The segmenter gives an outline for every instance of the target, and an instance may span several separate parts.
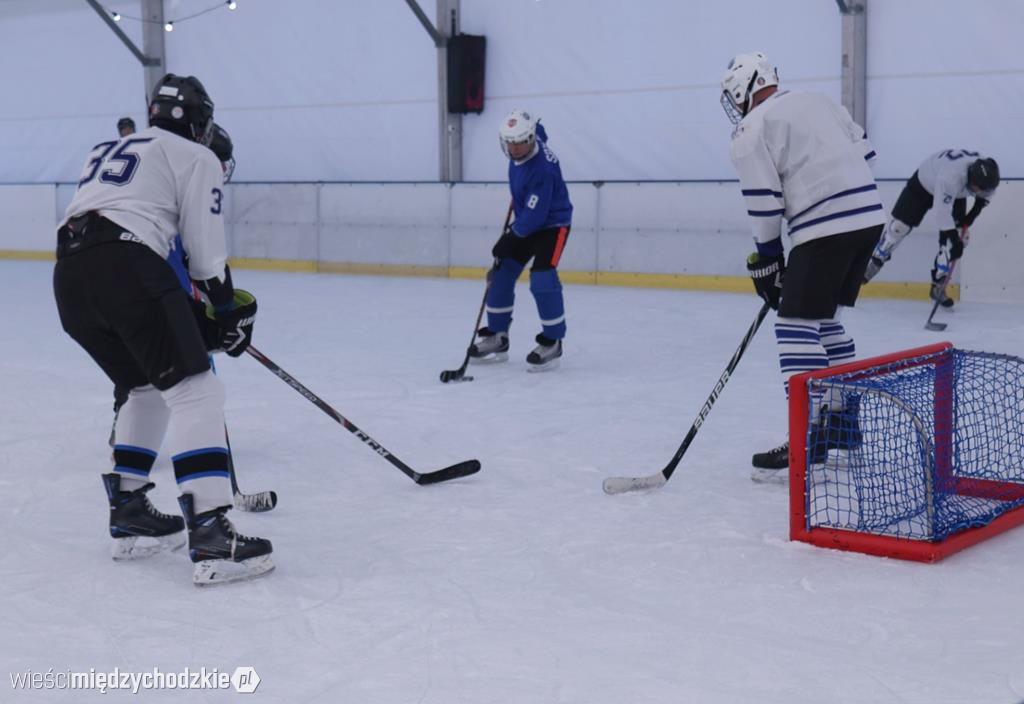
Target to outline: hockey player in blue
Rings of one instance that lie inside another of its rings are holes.
[[[509,159],[509,182],[515,217],[492,250],[495,262],[489,275],[493,277],[486,303],[489,324],[478,331],[478,340],[470,347],[470,357],[475,362],[506,361],[509,347],[508,333],[512,320],[515,282],[531,259],[530,288],[536,303],[543,330],[536,338],[538,345],[527,357],[529,372],[556,368],[562,355],[562,340],[566,333],[564,302],[557,267],[568,237],[571,225],[572,207],[557,157],[547,146],[547,136],[537,117],[521,110],[514,110],[503,120],[499,133],[502,150]]]

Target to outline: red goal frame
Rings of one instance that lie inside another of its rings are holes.
[[[948,491],[963,495],[991,495],[992,489],[997,489],[1010,499],[1024,497],[1024,485],[1013,482],[955,478],[952,471],[953,377],[953,345],[947,341],[853,362],[821,370],[793,375],[789,383],[789,435],[790,539],[809,543],[816,546],[864,553],[872,555],[931,563],[1024,523],[1024,505],[1006,512],[984,526],[965,529],[938,541],[889,536],[833,528],[809,526],[806,457],[809,410],[808,380],[846,374],[884,365],[906,368],[926,364],[936,365],[934,417],[936,483]],[[870,372],[855,379],[872,376]]]

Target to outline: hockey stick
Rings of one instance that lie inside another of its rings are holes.
[[[248,512],[264,512],[272,510],[277,504],[277,496],[275,491],[264,491],[251,494],[245,494],[240,491],[237,482],[235,468],[233,462],[233,453],[231,447],[226,425],[225,426],[225,436],[227,447],[227,463],[233,496],[234,508]]]
[[[324,401],[254,347],[250,345],[245,351],[308,400],[356,436],[372,450],[403,472],[419,485],[433,484],[476,474],[481,468],[480,462],[475,459],[464,461],[436,471],[421,474],[412,469],[366,433],[344,417]]]
[[[441,383],[447,383],[453,381],[472,381],[474,377],[464,375],[470,359],[470,352],[486,306],[487,299],[492,282],[494,270],[494,264],[486,275],[486,284],[482,302],[480,306],[462,365],[456,370],[443,370],[440,375]],[[502,229],[502,234],[507,229],[513,212],[513,203],[510,202],[504,225]]]
[[[606,494],[614,495],[634,491],[660,488],[669,480],[728,381],[735,370],[742,356],[771,308],[766,302],[758,312],[757,316],[701,409],[679,448],[667,466],[658,473],[650,476],[632,478],[628,477],[615,477],[604,479],[603,489]]]
[[[961,253],[961,257],[951,262],[949,270],[945,278],[940,292],[936,299],[930,314],[925,325],[925,329],[933,331],[942,331],[946,329],[948,324],[946,323],[933,322],[933,318],[937,310],[945,296],[946,289],[951,281],[956,265],[962,257],[964,253]],[[969,231],[964,226],[962,241],[965,249],[969,238]]]

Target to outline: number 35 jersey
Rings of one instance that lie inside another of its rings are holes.
[[[226,245],[223,220],[223,170],[215,155],[206,147],[159,128],[150,127],[130,136],[96,145],[92,150],[83,169],[78,188],[66,211],[62,226],[71,218],[93,210],[125,229],[164,258],[168,257],[175,236],[180,233],[185,251],[189,252],[189,274],[193,280],[205,280],[223,276],[226,257]]]

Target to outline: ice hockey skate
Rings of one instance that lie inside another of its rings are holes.
[[[536,338],[538,345],[527,357],[528,371],[533,372],[538,372],[552,370],[559,366],[562,353],[562,341],[549,338],[540,333]]]
[[[270,572],[275,566],[271,558],[272,544],[266,539],[240,535],[225,514],[230,507],[223,506],[198,514],[194,513],[194,501],[191,494],[185,494],[178,498],[189,529],[189,555],[194,564],[193,583],[197,586],[206,586],[250,579]]]
[[[111,557],[118,561],[146,558],[161,552],[173,550],[183,547],[185,543],[184,522],[180,516],[173,516],[161,513],[152,504],[145,494],[156,485],[148,483],[133,491],[121,491],[121,475],[116,473],[102,474],[110,506],[110,533],[114,540]]]
[[[765,452],[755,453],[752,458],[754,469],[751,474],[751,480],[759,483],[784,484],[788,482],[788,474],[787,470],[789,465],[789,442],[787,441],[782,444]]]
[[[783,485],[788,483],[789,453],[790,446],[788,440],[782,444],[765,452],[754,454],[752,458],[754,469],[751,474],[751,480],[760,483],[778,484]],[[811,430],[808,441],[810,453],[809,461],[810,465],[819,465],[827,462],[829,449],[839,449],[839,435],[834,433],[826,426],[814,425]],[[845,443],[843,449],[849,449],[849,443]]]
[[[504,362],[508,360],[509,338],[506,332],[492,333],[488,327],[479,328],[477,333],[478,339],[469,349],[470,361],[475,364],[482,364]]]

